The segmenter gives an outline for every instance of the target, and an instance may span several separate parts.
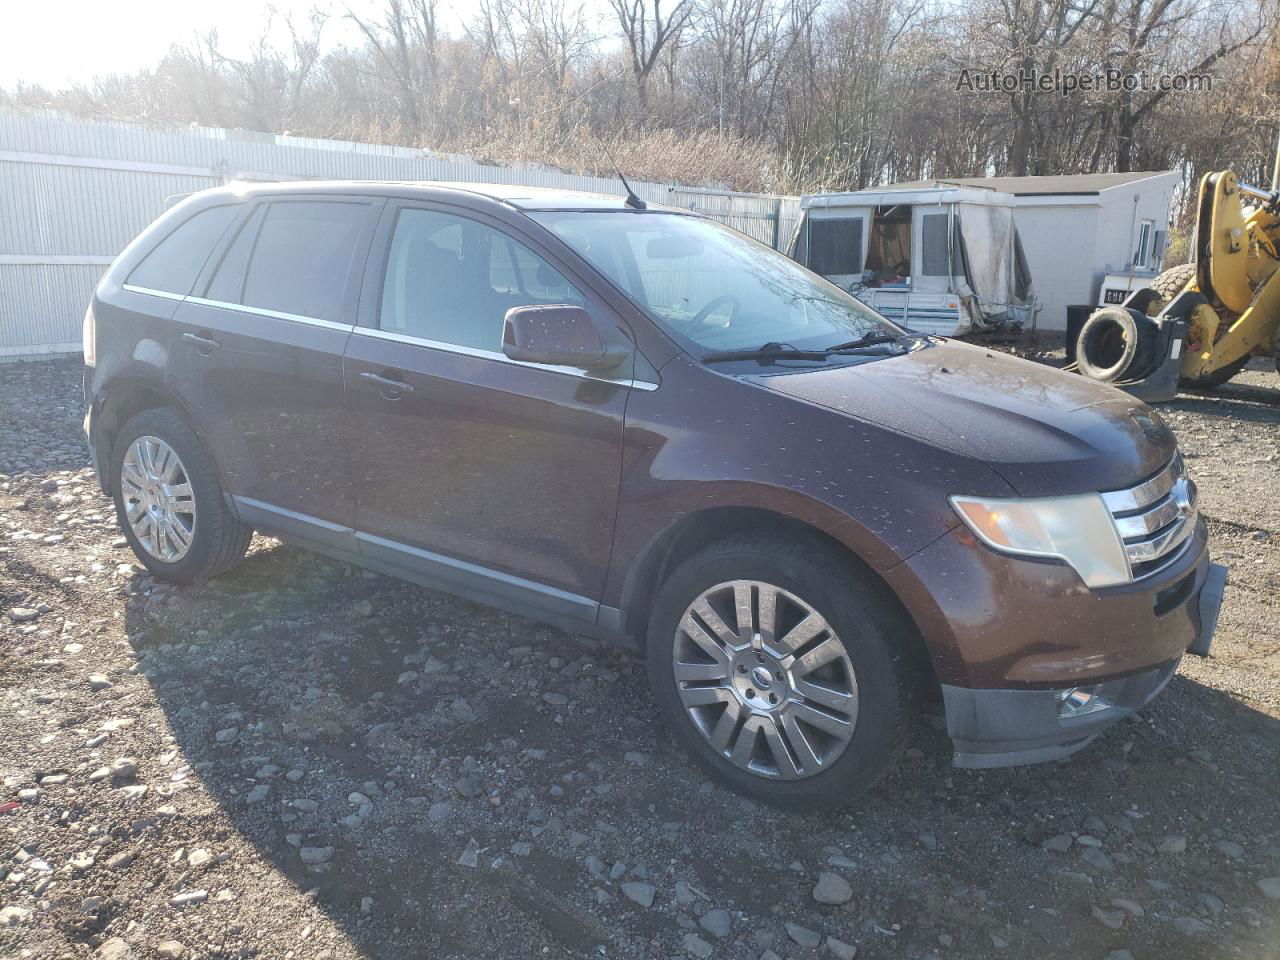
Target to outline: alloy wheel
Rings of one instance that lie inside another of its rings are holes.
[[[187,554],[194,539],[196,508],[189,476],[175,450],[163,440],[154,436],[140,436],[126,450],[121,469],[121,489],[126,517],[137,540],[152,557],[166,563],[178,562]]]
[[[673,648],[673,672],[678,695],[691,721],[715,751],[739,768],[761,777],[788,780],[807,778],[830,768],[847,747],[857,722],[858,684],[847,651],[829,622],[807,602],[781,587],[761,581],[737,580],[718,584],[703,592],[688,606],[677,627]]]

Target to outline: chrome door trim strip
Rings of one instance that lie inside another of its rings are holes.
[[[353,324],[339,322],[278,311],[192,296],[184,298],[188,302],[205,306],[236,311],[262,317],[309,324],[337,330],[349,331],[355,328]]]
[[[152,296],[177,301],[184,301],[188,298],[184,295],[135,285],[128,283],[121,284],[122,289],[133,293]]]
[[[444,352],[500,362],[510,365],[543,370],[583,379],[646,391],[658,390],[659,384],[648,381],[629,379],[619,379],[597,376],[575,367],[514,360],[501,352],[469,347],[371,328],[361,327],[355,329],[355,335],[428,348]]]

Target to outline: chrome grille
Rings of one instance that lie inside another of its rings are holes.
[[[1176,453],[1172,460],[1154,476],[1130,488],[1102,493],[1103,500],[1111,514],[1125,548],[1133,579],[1138,580],[1156,573],[1176,560],[1193,532],[1197,521],[1196,486],[1188,475],[1181,455]]]

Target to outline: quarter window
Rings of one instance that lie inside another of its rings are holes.
[[[132,285],[185,296],[189,294],[194,283],[215,245],[241,208],[231,205],[224,205],[200,211],[182,223],[155,247],[130,274],[127,282]]]
[[[344,288],[369,210],[368,205],[350,202],[311,201],[279,201],[269,205],[254,243],[240,302],[246,306],[277,311],[299,316],[334,321],[340,318]]]
[[[583,294],[549,263],[527,247],[495,229],[472,220],[430,210],[406,209],[399,212],[389,252],[380,308],[380,326],[382,330],[449,344],[498,352],[501,348],[503,318],[511,307],[541,304],[586,304]]]

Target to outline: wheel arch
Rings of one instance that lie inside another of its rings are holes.
[[[111,485],[110,457],[120,430],[135,415],[151,409],[173,409],[199,437],[200,432],[186,405],[177,394],[162,382],[152,378],[131,374],[115,378],[102,389],[94,400],[95,429],[92,439],[96,461],[101,465],[100,478],[105,493],[109,496],[114,494]]]
[[[885,626],[904,628],[892,632],[903,637],[912,665],[936,683],[931,658],[916,620],[885,578],[850,546],[802,519],[755,506],[721,506],[708,508],[687,514],[670,524],[651,539],[631,566],[623,585],[621,616],[623,631],[642,650],[652,604],[667,576],[686,559],[705,547],[739,533],[764,534],[811,543],[816,550],[829,554],[838,562],[842,562],[895,613],[899,623]]]

